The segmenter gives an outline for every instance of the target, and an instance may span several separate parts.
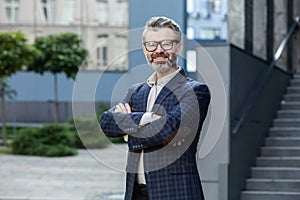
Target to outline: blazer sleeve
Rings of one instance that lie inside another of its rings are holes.
[[[175,105],[173,105],[169,112],[165,113],[160,119],[154,121],[146,126],[142,127],[137,127],[137,132],[133,134],[129,142],[129,149],[131,150],[140,149],[165,145],[173,139],[180,129],[188,129],[191,134],[196,134],[201,131],[202,124],[206,116],[210,100],[210,96],[208,88],[206,85],[200,84],[198,84],[187,87],[182,88],[183,94]],[[166,100],[166,103],[168,107],[168,100]]]
[[[107,137],[121,137],[125,135],[126,134],[136,133],[138,129],[139,125],[139,123],[144,113],[145,112],[132,112],[128,114],[124,113],[116,112],[114,112],[115,108],[115,106],[109,110],[103,113],[103,114],[100,120],[100,126],[104,133]],[[125,96],[122,101],[122,103],[128,103],[130,106],[130,100],[134,92],[136,92],[137,88],[141,87],[142,84],[136,84],[128,90],[126,95]]]

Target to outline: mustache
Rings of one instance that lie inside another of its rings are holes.
[[[155,53],[151,55],[152,60],[153,59],[158,57],[169,58],[170,56],[170,54],[168,53],[161,52],[159,53]]]
[[[161,52],[157,53],[153,53],[150,57],[149,55],[148,60],[149,58],[148,62],[152,63],[154,59],[160,57],[164,58],[168,58],[168,61],[172,63],[170,64],[174,65],[172,66],[176,65],[177,61],[177,55],[174,53]]]

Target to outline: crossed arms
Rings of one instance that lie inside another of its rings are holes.
[[[164,112],[152,113],[140,111],[135,111],[129,103],[134,89],[130,89],[123,101],[108,111],[104,113],[100,121],[100,125],[104,133],[109,137],[121,137],[127,134],[132,136],[129,142],[129,148],[146,148],[164,145],[174,138],[179,129],[188,128],[191,132],[196,134],[206,115],[210,97],[208,89],[206,85],[197,84],[187,87],[181,88],[180,91],[173,93],[167,97],[168,99],[161,103],[160,107],[166,110]],[[143,120],[148,115],[152,115],[151,120]]]

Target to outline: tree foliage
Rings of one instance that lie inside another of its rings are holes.
[[[32,65],[28,67],[28,70],[36,72],[42,74],[45,72],[50,72],[54,74],[61,73],[65,73],[68,78],[75,78],[77,72],[79,68],[83,63],[89,52],[83,47],[82,41],[77,34],[71,33],[63,33],[56,35],[49,35],[36,38],[34,46],[41,51],[41,54],[37,57]]]
[[[4,79],[4,78],[9,76],[16,72],[16,71],[20,70],[25,66],[31,64],[38,52],[33,46],[27,43],[27,39],[23,33],[21,32],[6,32],[4,33],[0,33],[0,78]]]
[[[28,67],[28,70],[31,71],[42,74],[45,72],[51,72],[54,76],[54,101],[55,105],[54,116],[54,121],[57,122],[59,121],[58,94],[57,90],[58,86],[57,79],[57,74],[64,73],[68,78],[72,78],[74,79],[79,68],[84,63],[87,56],[88,52],[83,46],[82,41],[78,35],[74,33],[62,33],[55,35],[50,35],[38,37],[35,40],[34,46],[41,51],[41,54],[35,58],[33,64]]]
[[[27,65],[31,64],[33,61],[35,56],[39,55],[39,51],[31,45],[27,43],[27,39],[22,32],[6,32],[4,33],[0,33],[0,88],[1,106],[2,114],[1,112],[2,122],[2,126],[3,144],[6,145],[6,123],[5,100],[5,96],[13,95],[14,91],[12,90],[7,90],[8,86],[9,87],[5,81],[5,78],[13,74],[17,71],[20,70]]]

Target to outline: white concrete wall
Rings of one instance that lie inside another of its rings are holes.
[[[211,200],[227,200],[228,194],[228,175],[229,153],[229,109],[230,75],[230,54],[228,44],[223,46],[219,46],[205,47],[205,49],[208,54],[214,62],[219,70],[219,74],[215,74],[216,77],[220,75],[222,77],[226,95],[225,97],[227,102],[227,109],[225,123],[222,131],[218,140],[216,144],[212,150],[207,156],[202,159],[198,158],[198,166],[206,199]],[[221,91],[211,91],[211,105],[210,103],[209,113],[205,122],[200,140],[199,145],[203,145],[204,138],[206,137],[207,132],[206,131],[209,125],[210,121],[218,121],[220,120],[212,117],[212,106],[214,106],[214,102],[217,95],[213,95]],[[198,59],[197,63],[198,69],[201,74],[201,68],[212,67],[209,60],[204,55],[198,55]],[[203,77],[206,79],[211,90],[212,86],[209,84],[214,84],[216,80],[215,77]],[[217,134],[215,133],[207,133],[209,134]]]

